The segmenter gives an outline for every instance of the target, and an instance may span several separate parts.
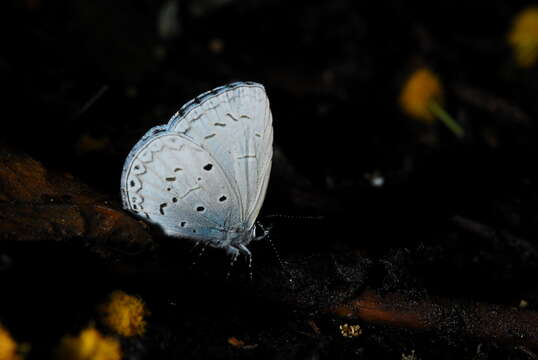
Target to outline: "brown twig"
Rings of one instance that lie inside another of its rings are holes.
[[[480,303],[468,303],[439,299],[414,300],[404,295],[397,293],[381,296],[372,291],[366,290],[354,300],[346,304],[340,305],[329,311],[343,317],[357,319],[367,322],[397,327],[435,331],[444,334],[452,334],[457,333],[461,336],[477,339],[522,346],[538,349],[538,313],[530,311],[511,309],[500,306]]]

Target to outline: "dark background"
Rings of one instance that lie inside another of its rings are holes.
[[[56,172],[69,173],[119,205],[119,185],[123,161],[133,145],[150,127],[167,122],[183,103],[203,92],[232,81],[256,81],[265,85],[274,117],[275,156],[271,181],[260,220],[274,224],[272,238],[289,268],[283,271],[267,243],[254,244],[254,281],[248,280],[248,269],[243,262],[225,279],[230,261],[218,251],[205,254],[191,267],[196,255],[151,230],[160,249],[132,262],[136,271],[115,273],[81,248],[56,243],[4,244],[0,250],[15,260],[17,269],[3,275],[0,322],[7,324],[17,338],[33,344],[30,359],[46,358],[64,333],[75,333],[94,319],[94,306],[111,290],[119,288],[141,296],[152,312],[145,338],[122,339],[126,359],[187,358],[399,358],[415,349],[420,359],[527,358],[525,353],[486,342],[478,352],[479,340],[447,338],[371,326],[358,339],[344,339],[337,328],[341,321],[320,313],[330,297],[330,287],[307,292],[281,285],[286,271],[320,285],[332,277],[323,266],[352,255],[361,257],[360,281],[348,286],[410,292],[418,296],[439,296],[515,306],[524,298],[535,308],[538,298],[537,280],[538,190],[537,158],[538,68],[519,69],[505,40],[515,14],[529,4],[521,1],[432,2],[388,1],[260,1],[208,0],[176,1],[79,0],[75,1],[4,0],[0,14],[1,142],[26,153]],[[461,141],[440,124],[427,126],[403,114],[396,99],[409,72],[426,65],[439,75],[445,87],[445,107],[467,131]],[[463,231],[453,220],[462,217],[525,240],[524,246],[495,237],[486,240]],[[271,214],[323,216],[323,220],[268,220]],[[249,350],[232,348],[226,341],[232,335],[259,347]],[[312,318],[320,324],[321,336],[305,336]],[[375,188],[369,179],[373,173],[384,177],[384,186]],[[175,26],[164,26],[163,9],[173,3],[177,6],[166,12]]]

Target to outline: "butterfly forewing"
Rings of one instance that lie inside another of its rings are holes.
[[[241,222],[251,226],[256,218],[264,198],[269,175],[272,155],[272,119],[268,100],[263,85],[240,83],[219,90],[214,94],[199,100],[200,105],[189,107],[182,116],[175,116],[170,123],[170,130],[182,133],[191,138],[202,147],[208,150],[221,165],[229,181],[237,190],[241,203]]]

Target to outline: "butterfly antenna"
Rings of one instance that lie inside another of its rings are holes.
[[[287,267],[283,261],[270,235],[268,233],[266,237],[278,261],[284,272],[288,277],[288,281],[292,286],[294,284],[293,277],[292,278],[291,273],[287,268]]]
[[[292,220],[323,220],[326,218],[323,216],[301,216],[295,215],[275,214],[272,214],[264,216],[264,218],[276,218]]]
[[[253,257],[251,252],[245,245],[241,244],[238,247],[242,254],[244,254],[247,259],[248,259],[249,277],[249,278],[252,283],[253,279],[253,265],[252,267],[253,261]]]

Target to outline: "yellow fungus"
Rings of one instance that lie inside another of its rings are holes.
[[[0,326],[0,360],[20,360],[21,358],[17,353],[17,344],[6,329]]]
[[[99,309],[103,323],[115,332],[123,336],[144,335],[146,324],[145,318],[149,313],[143,301],[137,297],[129,295],[122,291],[115,291],[110,294],[108,301],[102,304]]]
[[[362,330],[359,325],[355,325],[343,324],[339,326],[342,336],[349,338],[357,337],[362,334]]]
[[[93,327],[89,327],[76,336],[64,336],[61,341],[56,351],[56,359],[61,360],[120,360],[122,356],[120,344],[117,340],[111,337],[106,337],[102,335]]]
[[[520,66],[526,68],[531,67],[536,64],[538,57],[538,6],[531,6],[520,12],[514,19],[513,25],[508,35],[508,42],[512,47],[516,63]]]
[[[432,99],[441,103],[443,93],[441,84],[437,76],[427,68],[422,68],[411,74],[404,85],[400,95],[400,103],[404,111],[410,116],[428,123],[433,123],[434,119],[433,113],[429,110],[428,105]]]
[[[457,137],[463,137],[464,132],[460,125],[442,108],[443,94],[443,90],[442,85],[438,77],[430,70],[426,68],[421,68],[411,74],[405,83],[400,93],[399,102],[402,109],[409,116],[431,125],[437,119],[441,120]]]

